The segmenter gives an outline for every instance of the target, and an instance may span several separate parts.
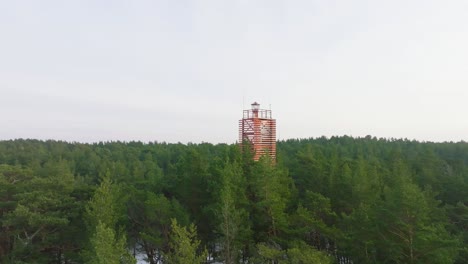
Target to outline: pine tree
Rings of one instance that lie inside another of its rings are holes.
[[[167,256],[167,263],[172,264],[193,264],[202,263],[206,262],[207,254],[206,249],[199,253],[200,242],[197,238],[196,229],[192,223],[188,228],[180,226],[175,219],[172,219],[171,229],[172,227],[171,236],[171,240],[170,245],[171,249]]]
[[[243,177],[241,168],[236,164],[227,163],[222,172],[222,186],[220,192],[218,209],[219,225],[218,230],[222,236],[221,239],[223,254],[223,260],[225,264],[229,264],[238,263],[238,254],[241,249],[243,244],[247,244],[250,239],[250,233],[247,211],[244,209],[247,204],[245,184],[245,178]]]
[[[107,172],[100,185],[86,207],[88,230],[90,233],[90,250],[84,253],[88,263],[95,264],[116,264],[121,263],[125,264],[136,263],[136,260],[130,256],[126,246],[126,240],[124,232],[116,232],[119,213],[118,207],[118,190],[115,185],[111,182],[109,173]]]

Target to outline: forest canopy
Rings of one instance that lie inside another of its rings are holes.
[[[150,263],[204,263],[208,260],[227,263],[468,263],[468,142],[434,143],[395,139],[359,138],[345,136],[286,140],[277,142],[278,157],[276,162],[263,158],[257,162],[252,161],[252,153],[242,152],[237,144],[181,144],[129,142],[104,142],[89,144],[24,139],[0,141],[0,263],[135,263],[134,254],[143,253]]]

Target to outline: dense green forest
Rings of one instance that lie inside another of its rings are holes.
[[[251,153],[241,151],[237,145],[144,143],[138,142],[112,142],[89,144],[31,140],[0,141],[0,263],[135,263],[134,254],[142,251],[152,263],[205,263],[207,259],[228,264],[243,263],[468,263],[468,143],[436,143],[366,137],[339,137],[278,141],[278,160],[274,164],[266,158],[253,162]]]

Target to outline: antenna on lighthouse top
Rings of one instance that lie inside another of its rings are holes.
[[[245,110],[245,89],[243,86],[242,91],[242,110]]]

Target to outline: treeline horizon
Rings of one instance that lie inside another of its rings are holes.
[[[277,161],[273,162],[266,157],[255,163],[250,152],[240,150],[239,144],[183,143],[116,141],[86,143],[49,140],[20,139],[0,141],[0,263],[135,263],[133,254],[138,251],[144,253],[150,263],[206,263],[207,260],[228,263],[468,263],[468,142],[436,142],[374,137],[324,136],[318,138],[279,140],[277,144]]]
[[[91,145],[96,144],[119,143],[125,143],[123,144],[131,143],[154,144],[171,144],[194,145],[204,144],[221,145],[228,145],[239,144],[239,141],[231,142],[218,142],[198,141],[200,142],[190,141],[183,142],[183,141],[149,140],[130,139],[128,140],[113,139],[103,140],[95,140],[87,141],[47,138],[20,137],[18,138],[8,138],[0,139],[0,142],[11,141],[18,141],[25,140],[29,141],[54,142],[74,144],[87,144]],[[407,141],[421,143],[436,143],[434,144],[442,143],[468,143],[468,142],[463,139],[455,140],[424,140],[415,138],[399,137],[382,137],[370,135],[358,136],[344,134],[342,135],[336,135],[328,136],[324,135],[320,136],[304,137],[281,139],[277,139],[277,143],[286,141],[307,140],[312,140],[325,139],[329,140],[337,138],[369,139],[381,141],[386,141],[390,142],[395,141]]]

